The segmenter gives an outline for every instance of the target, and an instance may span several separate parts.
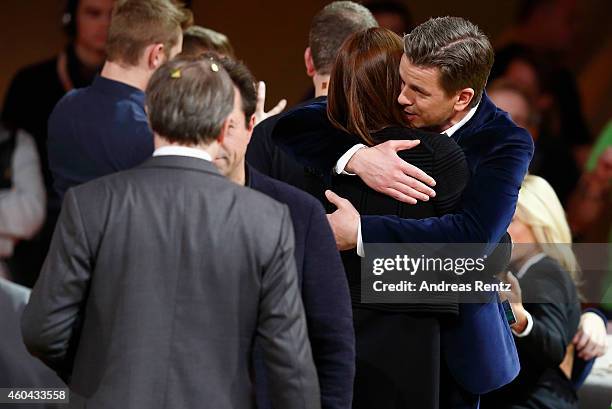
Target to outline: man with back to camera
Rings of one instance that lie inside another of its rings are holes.
[[[180,53],[182,44],[182,27],[189,23],[190,15],[188,11],[175,5],[171,0],[122,0],[115,3],[107,43],[107,59],[100,74],[89,87],[71,91],[58,102],[49,119],[47,143],[50,169],[54,180],[54,189],[61,199],[68,188],[108,174],[134,167],[148,158],[153,151],[153,138],[147,122],[147,117],[144,108],[144,90],[150,77],[161,64]]]
[[[134,169],[107,176],[68,190],[47,259],[22,318],[22,332],[27,349],[66,379],[72,391],[71,407],[105,408],[109,407],[186,409],[202,406],[221,409],[254,408],[250,367],[254,341],[259,342],[267,369],[272,404],[280,408],[320,408],[318,381],[312,358],[295,266],[293,230],[288,208],[259,193],[239,186],[223,177],[211,162],[228,132],[234,97],[232,82],[223,68],[214,61],[175,60],[163,65],[153,76],[147,88],[146,104],[156,143],[153,157]]]
[[[378,25],[370,11],[363,6],[351,1],[336,1],[327,5],[314,16],[310,27],[308,45],[304,53],[304,59],[307,75],[312,78],[315,98],[297,106],[292,109],[297,109],[314,101],[326,101],[331,70],[335,58],[344,40],[354,33]],[[266,175],[303,189],[305,185],[304,167],[279,149],[273,141],[271,135],[279,118],[286,114],[281,114],[272,117],[260,123],[255,127],[251,141],[248,146],[246,159],[251,166]]]
[[[236,183],[259,191],[288,206],[294,227],[296,247],[295,256],[303,301],[309,330],[308,334],[318,375],[321,393],[321,406],[325,409],[350,409],[351,405],[355,370],[355,343],[350,296],[344,269],[322,205],[313,197],[298,189],[259,173],[245,162],[245,153],[254,127],[256,107],[258,101],[254,78],[245,65],[227,58],[221,58],[221,62],[234,83],[235,91],[234,109],[230,117],[230,129],[221,146],[214,162],[223,174]],[[266,409],[272,407],[267,392],[266,374],[259,355],[256,355],[255,368],[258,409]]]
[[[416,127],[436,131],[454,139],[463,149],[472,174],[458,212],[438,218],[411,220],[390,216],[360,216],[351,204],[330,192],[328,197],[339,209],[329,217],[339,248],[345,250],[357,247],[359,253],[363,255],[363,243],[397,242],[402,243],[485,243],[489,252],[506,231],[515,209],[519,189],[533,153],[532,139],[525,130],[518,127],[488,99],[484,90],[493,60],[493,50],[487,37],[472,23],[456,16],[431,19],[417,27],[404,38],[405,50],[398,70],[404,84],[398,99],[404,110],[407,122]],[[300,130],[308,129],[309,118],[304,112],[325,115],[326,104],[313,103],[301,112],[288,113],[279,120],[273,135],[274,141],[284,147],[298,159],[325,172],[330,171],[355,173],[371,188],[405,202],[415,203],[435,194],[426,184],[433,185],[434,181],[415,167],[402,161],[395,152],[411,147],[405,141],[391,141],[369,148],[359,145],[357,138],[347,135],[327,139],[316,133],[299,134]],[[443,407],[477,407],[479,394],[508,383],[519,370],[512,335],[503,327],[494,325],[503,314],[496,301],[484,305],[462,304],[460,321],[445,328],[443,347],[446,363],[453,378],[446,385],[452,387],[442,394]],[[521,321],[515,329],[520,333],[527,325]],[[488,340],[479,344],[476,339]]]

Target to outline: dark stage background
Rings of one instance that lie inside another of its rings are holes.
[[[307,43],[307,35],[311,17],[329,1],[314,0],[302,1],[261,0],[247,1],[216,1],[192,0],[192,6],[196,23],[219,31],[228,35],[239,57],[247,63],[257,78],[267,81],[269,106],[285,96],[291,105],[300,100],[310,85],[304,69],[303,52]],[[583,107],[592,131],[597,133],[612,113],[611,98],[605,96],[612,95],[612,26],[609,20],[612,10],[612,2],[608,0],[578,0],[576,43],[571,45],[569,63],[577,75],[583,98]],[[0,103],[2,105],[7,86],[18,68],[53,56],[65,42],[60,23],[63,0],[1,0],[0,5]],[[445,0],[425,1],[404,1],[412,12],[416,23],[422,22],[430,16],[457,15],[468,18],[480,26],[496,42],[513,20],[518,0],[499,0],[493,1],[475,0],[467,1]]]

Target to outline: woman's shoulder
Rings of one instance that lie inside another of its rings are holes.
[[[462,190],[470,176],[470,173],[463,149],[451,138],[442,134],[422,130],[405,128],[400,130],[396,131],[395,135],[400,139],[416,139],[420,140],[420,144],[414,148],[407,150],[399,151],[398,156],[404,160],[420,168],[435,179],[439,179],[438,190],[443,189],[438,193],[444,193],[447,189],[449,194],[454,197],[457,189]],[[428,168],[426,171],[423,166]],[[408,138],[401,136],[410,136]]]
[[[538,300],[549,296],[553,288],[559,288],[564,293],[569,300],[573,301],[577,299],[577,289],[571,274],[556,260],[548,256],[545,256],[535,263],[526,271],[522,281],[525,287],[529,289],[530,295]]]
[[[570,275],[562,265],[556,260],[549,256],[545,255],[530,267],[527,271],[525,277],[528,278],[535,277],[530,273],[538,273],[538,276],[545,276],[549,278],[554,278],[559,280],[563,280],[571,279]]]
[[[374,134],[376,140],[380,143],[390,140],[420,140],[420,149],[428,152],[437,157],[441,156],[445,156],[449,153],[456,152],[462,152],[461,148],[453,139],[442,134],[419,129],[398,126],[386,128]],[[410,152],[408,150],[400,152]]]
[[[449,155],[447,154],[459,153],[463,156],[463,151],[462,149],[453,138],[449,137],[444,134],[442,134],[431,132],[426,132],[422,131],[424,132],[421,137],[421,143],[427,144],[430,148],[435,153],[437,157],[443,157]]]

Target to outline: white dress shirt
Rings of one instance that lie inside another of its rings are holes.
[[[441,133],[441,134],[445,134],[450,137],[456,132],[464,125],[474,116],[476,112],[480,102],[479,102],[475,107],[471,108],[467,115],[458,122],[446,130],[442,132]]]
[[[167,145],[157,149],[153,152],[153,156],[184,156],[197,158],[205,160],[210,162],[212,159],[209,153],[201,149],[188,147],[184,146],[171,145]]]

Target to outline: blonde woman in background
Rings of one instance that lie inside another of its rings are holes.
[[[517,378],[509,385],[484,397],[481,408],[548,408],[555,409],[578,408],[576,390],[571,380],[575,351],[581,357],[588,359],[605,352],[605,326],[603,321],[595,312],[587,312],[581,317],[577,284],[579,280],[579,267],[571,247],[571,233],[561,203],[551,186],[541,177],[528,175],[522,184],[515,213],[508,230],[514,243],[511,261],[511,269],[506,278],[512,285],[512,294],[507,296],[513,304],[517,322],[513,327],[513,331],[521,364],[521,370]],[[589,344],[586,351],[582,338],[589,338],[584,343]],[[597,350],[603,336],[604,341],[602,346]]]

